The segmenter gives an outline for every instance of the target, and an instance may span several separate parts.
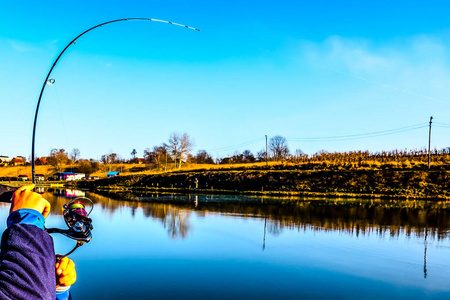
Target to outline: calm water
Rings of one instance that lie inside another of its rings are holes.
[[[346,201],[298,201],[294,199],[255,198],[234,196],[148,195],[139,199],[152,202],[123,201],[91,193],[86,193],[96,204],[91,216],[94,224],[93,239],[70,256],[77,265],[78,281],[71,289],[75,299],[297,299],[450,299],[450,214],[446,203]],[[52,204],[52,214],[47,221],[47,227],[65,227],[60,208],[75,192],[46,191],[44,195]],[[69,251],[75,242],[54,234],[56,251],[61,253]],[[8,213],[8,205],[2,204],[0,214],[5,221]],[[135,195],[122,195],[129,198]]]

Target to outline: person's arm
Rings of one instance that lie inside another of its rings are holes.
[[[13,195],[11,204],[10,215],[7,221],[8,227],[3,234],[1,241],[0,264],[0,299],[55,299],[56,280],[55,273],[55,257],[53,241],[47,232],[44,231],[44,222],[50,211],[50,204],[37,193],[32,192],[34,185],[20,187]]]

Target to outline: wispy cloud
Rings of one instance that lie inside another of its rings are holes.
[[[18,40],[7,40],[7,41],[11,48],[17,52],[23,53],[26,52],[35,51],[36,49],[40,49],[42,48],[47,49],[51,49],[53,50],[58,47],[59,40],[57,40],[45,41],[39,44],[31,43]]]
[[[352,39],[335,36],[330,37],[320,43],[302,42],[301,47],[301,54],[302,60],[313,66],[322,68],[340,74],[405,93],[425,99],[443,103],[450,104],[450,102],[442,99],[450,99],[450,93],[447,86],[450,81],[450,67],[449,63],[450,51],[450,45],[445,39],[433,36],[420,35],[401,41],[396,41],[388,43],[383,43],[362,39]]]
[[[28,52],[31,48],[31,47],[28,43],[17,41],[10,41],[10,45],[15,51],[20,52]]]

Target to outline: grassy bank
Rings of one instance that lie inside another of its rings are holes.
[[[450,200],[450,172],[446,170],[432,170],[394,169],[372,170],[368,169],[356,170],[288,170],[271,168],[256,170],[249,169],[219,170],[198,170],[146,175],[145,174],[122,176],[86,182],[78,182],[78,187],[96,189],[107,189],[143,191],[161,191],[168,190],[184,192],[191,191],[195,188],[197,193],[239,193],[265,195],[291,195],[329,197],[354,197],[377,198],[416,199],[433,199]]]
[[[101,171],[91,174],[103,178],[93,181],[66,182],[65,185],[72,187],[109,190],[110,189],[136,191],[140,192],[153,191],[191,192],[195,189],[196,193],[224,193],[266,195],[287,195],[311,197],[355,198],[431,199],[450,200],[450,164],[443,162],[433,162],[429,171],[425,163],[421,162],[395,164],[389,161],[380,164],[333,162],[316,162],[308,161],[295,163],[269,162],[268,166],[264,163],[217,165],[188,164],[180,170],[171,170],[166,173],[160,170],[145,170],[145,165],[131,164],[121,164],[109,166],[103,166]],[[0,177],[15,176],[19,174],[25,174],[31,176],[31,167],[6,167],[0,168]],[[41,173],[50,176],[56,171],[49,166],[37,166],[36,173]],[[122,175],[111,178],[105,178],[106,172],[110,170],[123,170]],[[71,166],[67,166],[66,170],[70,170]]]

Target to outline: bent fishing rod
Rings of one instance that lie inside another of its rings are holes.
[[[92,220],[89,216],[92,211],[94,204],[91,199],[84,197],[80,197],[74,199],[63,205],[63,216],[68,229],[50,228],[44,228],[49,233],[59,233],[76,241],[76,246],[69,252],[59,258],[69,255],[79,247],[90,241],[92,237],[91,230],[93,229]],[[46,85],[55,83],[55,79],[50,78],[51,74],[61,57],[70,46],[75,44],[78,39],[87,33],[102,26],[118,22],[127,21],[151,21],[165,23],[183,27],[197,31],[201,30],[192,27],[168,21],[148,18],[124,18],[101,23],[86,30],[74,38],[59,54],[53,63],[45,79],[40,92],[37,104],[33,126],[31,163],[32,167],[32,183],[36,182],[35,173],[35,137],[37,120],[39,108]],[[16,188],[0,185],[0,202],[10,202],[13,194]],[[92,207],[88,213],[83,200],[88,200]]]
[[[73,39],[59,54],[53,63],[45,79],[41,89],[37,104],[33,126],[32,141],[32,152],[31,156],[32,176],[32,183],[35,183],[35,137],[37,120],[39,109],[40,104],[46,85],[55,83],[55,79],[50,78],[52,72],[55,67],[63,54],[70,46],[75,44],[78,39],[87,33],[97,28],[110,24],[125,21],[149,21],[165,23],[178,26],[197,31],[201,31],[199,29],[185,25],[168,21],[156,19],[146,18],[125,18],[121,19],[113,20],[99,24],[88,29],[83,32]]]

